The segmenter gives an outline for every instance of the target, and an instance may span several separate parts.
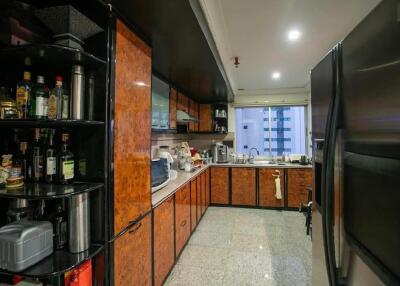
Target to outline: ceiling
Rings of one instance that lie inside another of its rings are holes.
[[[258,94],[272,90],[303,87],[309,83],[309,72],[330,49],[341,40],[378,4],[380,0],[241,0],[199,0],[212,34],[229,80],[235,94]],[[298,41],[292,42],[288,41],[288,32],[292,29],[298,29],[302,34]],[[282,74],[280,80],[272,80],[271,75],[273,71],[278,71]],[[235,68],[233,57],[239,56],[240,67]]]

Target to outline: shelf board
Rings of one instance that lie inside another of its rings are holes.
[[[94,244],[92,243],[89,249],[83,252],[75,254],[70,252],[66,250],[59,250],[55,251],[49,256],[45,258],[29,268],[20,272],[13,272],[1,269],[0,268],[0,273],[10,275],[17,275],[25,277],[29,277],[42,279],[45,278],[49,278],[53,276],[62,274],[78,266],[89,259],[96,256],[104,247],[103,245],[99,244]]]
[[[0,126],[16,127],[14,128],[21,127],[79,127],[90,126],[88,127],[97,126],[105,126],[103,121],[80,120],[76,120],[70,119],[66,120],[62,119],[54,119],[56,120],[48,119],[8,119],[4,120],[0,120]]]
[[[78,194],[88,192],[99,189],[105,185],[103,183],[81,182],[75,182],[72,184],[66,185],[56,184],[36,183],[25,183],[24,187],[19,189],[0,189],[0,198],[13,198],[36,199],[53,199],[70,197]]]
[[[82,65],[86,67],[95,69],[105,65],[106,61],[91,54],[78,49],[54,44],[28,44],[30,45],[10,46],[0,49],[0,57],[4,60],[11,63],[21,62],[26,56],[30,57],[34,65],[49,63],[56,66],[71,66],[77,64]]]

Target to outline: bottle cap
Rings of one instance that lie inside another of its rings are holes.
[[[57,81],[61,81],[62,82],[63,81],[63,77],[61,76],[56,76],[55,79]]]
[[[37,78],[37,83],[45,84],[44,83],[44,76],[42,76],[38,75]]]
[[[31,79],[31,73],[29,71],[25,71],[23,75],[24,80],[30,81]]]

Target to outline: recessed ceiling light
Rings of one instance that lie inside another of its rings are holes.
[[[288,33],[288,39],[291,41],[295,41],[299,39],[301,35],[301,32],[299,30],[295,29],[291,30]]]
[[[280,72],[273,72],[271,76],[273,78],[271,79],[278,80],[281,76]]]

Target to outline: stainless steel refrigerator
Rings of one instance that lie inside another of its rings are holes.
[[[383,0],[343,41],[333,48],[311,72],[311,83],[314,171],[313,214],[313,270],[312,285],[400,285],[400,2],[396,0]]]

